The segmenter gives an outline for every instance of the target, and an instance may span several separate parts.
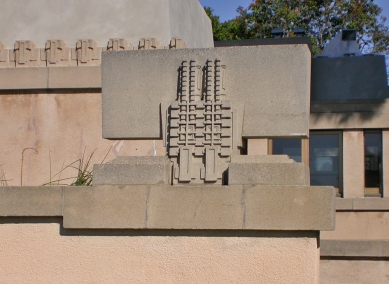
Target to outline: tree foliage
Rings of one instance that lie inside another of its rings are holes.
[[[293,31],[297,27],[303,27],[308,35],[311,39],[314,54],[321,52],[326,44],[342,29],[356,29],[358,33],[358,42],[362,51],[366,53],[380,53],[389,54],[389,29],[385,25],[386,18],[381,15],[382,9],[375,4],[373,0],[254,0],[245,10],[242,6],[237,8],[238,16],[234,19],[221,23],[218,16],[213,15],[212,9],[206,7],[206,12],[211,18],[214,31],[214,40],[227,40],[271,37],[271,29],[278,27],[284,29],[286,38],[294,36]]]

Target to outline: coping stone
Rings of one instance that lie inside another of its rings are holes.
[[[133,185],[131,186],[118,186],[66,187],[64,190],[64,199],[63,222],[64,228],[86,228],[90,229],[97,228],[103,229],[108,228],[124,229],[129,228],[145,228],[146,208],[148,189],[147,185]]]
[[[364,257],[385,258],[389,257],[389,240],[323,240],[323,238],[320,242],[321,247],[320,252],[321,257]]]
[[[63,212],[64,227],[71,229],[167,229],[244,230],[301,230],[305,231],[334,230],[335,226],[335,191],[333,187],[271,186],[228,186],[194,185],[188,186],[148,185],[107,186],[77,187],[69,187],[64,189],[64,207]]]
[[[247,161],[242,160],[242,162],[230,163],[228,171],[228,185],[238,185],[240,184],[247,185],[309,185],[309,169],[304,163],[257,163],[250,161],[252,159],[247,159]]]
[[[243,210],[241,200],[243,190],[242,186],[225,187],[221,186],[168,186],[162,187],[151,187],[150,195],[147,212],[148,217],[147,224],[147,228],[152,229],[242,229],[242,218]]]
[[[54,67],[48,68],[49,72],[48,81],[48,88],[101,88],[101,66],[90,66],[86,67],[79,66],[75,67]]]
[[[2,186],[0,189],[0,216],[62,216],[62,193],[63,187],[59,186],[39,186],[35,187],[25,186]]]
[[[48,74],[48,68],[42,67],[22,67],[16,68],[0,68],[0,89],[4,90],[9,89],[43,89],[47,88]]]
[[[196,60],[196,64],[203,65],[209,60],[221,60],[221,64],[227,66],[224,79],[226,99],[231,101],[232,108],[244,103],[242,136],[247,138],[274,137],[308,137],[310,86],[311,55],[307,45],[295,45],[254,46],[198,49],[152,50],[109,52],[102,52],[102,96],[103,118],[103,137],[109,139],[158,139],[162,137],[163,126],[161,116],[165,110],[161,107],[169,104],[177,99],[177,90],[178,70],[184,60],[189,61]]]
[[[281,228],[284,230],[294,230],[297,228],[308,230],[320,230],[329,231],[335,229],[335,191],[333,187],[325,186],[312,186],[308,187],[294,186],[254,186],[252,187],[245,187],[244,199],[245,209],[245,229],[253,229],[278,230]]]

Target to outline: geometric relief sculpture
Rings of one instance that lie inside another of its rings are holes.
[[[226,98],[224,83],[225,67],[219,60],[212,61],[208,60],[204,67],[193,61],[183,61],[179,71],[178,94],[177,100],[171,103],[169,110],[167,139],[168,155],[173,163],[172,184],[185,183],[223,183],[223,175],[228,168],[232,147],[232,111],[230,103]]]

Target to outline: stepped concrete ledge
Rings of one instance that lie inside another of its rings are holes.
[[[314,231],[333,230],[335,226],[335,192],[333,187],[281,186],[198,186],[136,185],[118,186],[107,185],[103,186],[77,187],[0,187],[0,217],[23,216],[63,216],[63,227],[70,229],[189,229],[218,230],[261,230]]]

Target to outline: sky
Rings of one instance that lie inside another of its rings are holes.
[[[253,0],[198,0],[202,5],[210,7],[214,10],[214,14],[220,17],[220,21],[225,21],[233,18],[237,15],[236,10],[239,6],[243,6],[241,7],[247,8],[252,1]],[[389,0],[374,0],[374,3],[383,8],[383,15],[387,17],[386,24],[389,27]]]

